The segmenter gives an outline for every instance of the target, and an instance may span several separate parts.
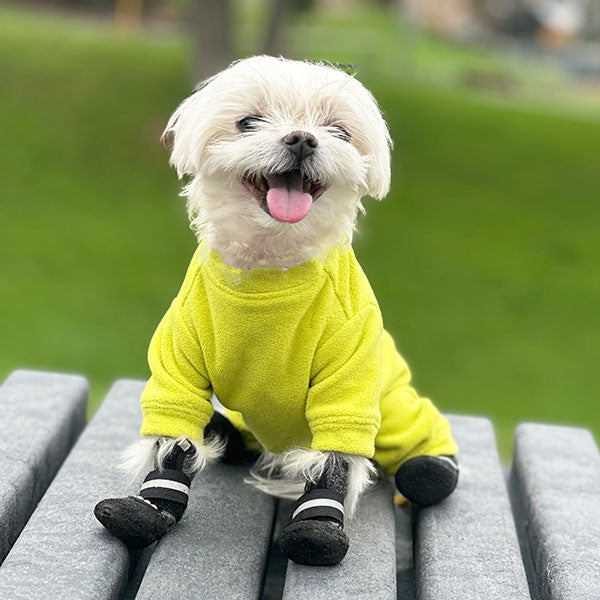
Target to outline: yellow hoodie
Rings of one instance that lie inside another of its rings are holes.
[[[404,460],[420,454],[454,454],[457,450],[448,424],[428,399],[420,398],[411,387],[408,367],[396,350],[392,338],[383,328],[380,310],[368,281],[349,246],[332,248],[325,259],[315,259],[288,270],[270,269],[239,270],[228,267],[217,253],[201,243],[191,262],[180,291],[156,331],[149,347],[149,362],[152,374],[141,397],[143,416],[142,435],[185,436],[199,440],[214,410],[210,401],[213,391],[228,411],[228,415],[250,446],[278,453],[296,446],[373,456],[390,475]]]

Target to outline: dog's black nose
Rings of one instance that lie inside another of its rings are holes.
[[[304,131],[293,131],[282,139],[283,142],[296,157],[299,163],[300,162],[313,153],[318,144],[317,138],[313,135]]]

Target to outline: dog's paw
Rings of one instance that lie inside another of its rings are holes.
[[[338,564],[345,556],[349,547],[349,540],[340,524],[331,520],[306,519],[292,522],[283,530],[279,543],[282,553],[289,559],[299,564],[315,566],[332,566]]]
[[[456,459],[452,456],[435,456],[421,455],[408,460],[400,466],[395,475],[396,486],[401,494],[410,501],[423,507],[435,504],[444,499],[452,493],[457,485],[459,470]]]
[[[166,511],[160,509],[139,497],[129,496],[130,497],[102,500],[95,506],[94,513],[99,522],[109,531],[131,548],[140,549],[150,545],[161,537],[177,523],[175,517]]]

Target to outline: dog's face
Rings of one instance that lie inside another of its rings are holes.
[[[164,139],[172,148],[171,161],[180,176],[192,176],[185,190],[193,229],[233,267],[290,267],[310,259],[335,243],[350,241],[361,199],[365,194],[381,199],[388,191],[390,179],[390,140],[386,125],[373,97],[356,79],[332,67],[262,56],[239,61],[207,81],[175,111],[165,130]]]

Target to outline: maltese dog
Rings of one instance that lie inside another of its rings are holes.
[[[376,298],[350,244],[363,197],[384,198],[390,186],[390,134],[374,97],[357,79],[332,65],[260,56],[238,61],[200,85],[173,113],[163,135],[163,143],[172,150],[170,161],[186,184],[184,190],[191,224],[199,243],[180,290],[154,334],[149,351],[151,375],[141,398],[143,412],[142,439],[129,450],[124,468],[145,476],[138,495],[100,501],[94,512],[102,524],[132,548],[148,546],[174,526],[186,510],[192,477],[212,460],[253,464],[247,481],[267,493],[298,500],[279,541],[283,553],[295,562],[312,565],[339,564],[350,547],[343,520],[351,517],[362,493],[378,476],[391,475],[401,495],[422,507],[442,501],[454,490],[458,480],[457,450],[448,422],[428,399],[420,397],[410,385],[410,373],[383,324]]]

